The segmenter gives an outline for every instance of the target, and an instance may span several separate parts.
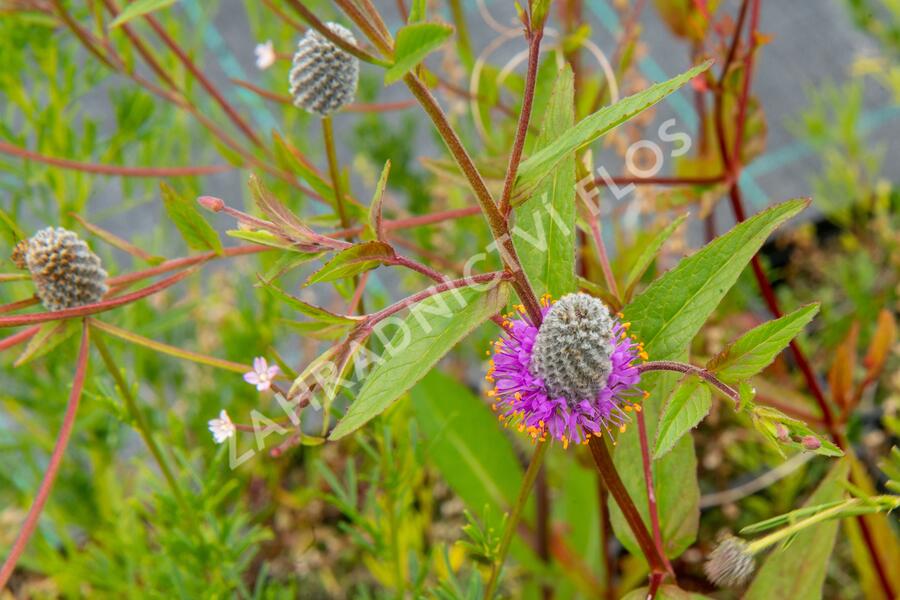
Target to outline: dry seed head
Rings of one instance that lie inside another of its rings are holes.
[[[755,562],[749,546],[744,540],[731,536],[727,536],[719,544],[710,554],[704,566],[705,573],[710,581],[719,587],[732,587],[739,586],[746,582],[755,570]]]
[[[607,308],[600,300],[586,294],[579,293],[566,295],[553,305],[546,315],[535,339],[531,365],[532,373],[541,378],[551,395],[564,398],[570,403],[595,398],[606,383],[611,371],[611,355],[614,349],[615,337],[613,332],[614,322]]]
[[[66,229],[49,227],[39,231],[30,238],[19,243],[13,251],[12,258],[18,267],[29,271],[36,288],[36,294],[46,308],[52,312],[98,302],[108,290],[106,283],[107,273],[102,267],[100,259],[77,234]]]
[[[289,74],[290,90],[294,105],[307,111],[322,116],[326,116],[352,102],[355,97],[359,72],[359,60],[336,45],[314,29],[309,29],[300,41],[296,52],[293,57],[293,66]],[[334,33],[351,44],[357,44],[353,34],[346,28],[336,23],[326,23],[327,27]]]

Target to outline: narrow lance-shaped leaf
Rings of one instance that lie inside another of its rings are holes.
[[[763,324],[744,334],[707,363],[707,369],[716,373],[718,378],[727,382],[735,382],[746,379],[760,372],[773,361],[776,357],[790,342],[817,315],[819,304],[810,304],[780,318]]]
[[[738,225],[725,235],[721,236],[656,280],[623,311],[627,320],[633,323],[632,332],[643,342],[651,360],[672,359],[684,350],[772,231],[781,224],[797,214],[809,203],[805,200],[792,200],[766,210]]]
[[[632,266],[625,280],[626,297],[644,274],[664,244],[668,239],[686,219],[687,214],[682,214],[653,237],[651,241],[646,245]]]
[[[690,342],[770,233],[781,223],[798,213],[807,203],[799,199],[774,207],[738,225],[730,232],[715,240],[654,282],[624,310],[625,319],[633,324],[631,330],[643,343],[652,360],[686,359],[686,350]],[[675,557],[694,541],[699,521],[699,512],[696,476],[696,459],[692,439],[683,436],[671,450],[653,463],[653,476],[666,552],[669,557]],[[639,439],[632,428],[619,436],[614,458],[626,486],[646,521],[646,490],[642,473]],[[644,388],[652,393],[644,404],[649,439],[654,439],[661,400],[668,395],[678,378],[668,374],[647,374]],[[632,553],[638,553],[639,549],[617,506],[610,505],[612,523],[616,535]]]
[[[876,328],[866,355],[863,362],[867,370],[866,379],[875,379],[881,371],[897,338],[897,325],[891,310],[885,308],[880,311],[877,321]]]
[[[401,28],[397,33],[394,54],[394,64],[386,71],[384,79],[386,85],[396,82],[423,60],[430,53],[442,45],[453,34],[453,28],[449,25],[437,23],[415,23]]]
[[[543,148],[521,163],[518,172],[515,193],[516,203],[520,203],[529,196],[541,179],[553,172],[555,166],[569,154],[583,148],[604,134],[660,101],[709,67],[712,61],[707,61],[667,81],[656,84],[638,93],[623,99],[615,104],[603,108],[587,117],[565,131],[559,133],[555,142]]]
[[[834,546],[839,523],[835,521],[826,521],[798,533],[789,547],[777,547],[767,558],[744,596],[745,600],[757,600],[775,598],[789,598],[797,600],[813,600],[821,597],[828,561]],[[848,461],[839,461],[805,504],[809,506],[840,500],[844,495],[844,488],[849,468]]]
[[[134,19],[172,5],[177,0],[135,0],[134,2],[128,3],[114,20],[110,22],[109,27],[112,28],[118,27]]]
[[[397,330],[387,345],[382,359],[367,376],[355,400],[344,417],[336,426],[329,439],[339,439],[354,431],[385,410],[426,374],[457,343],[479,325],[504,307],[509,297],[509,286],[504,282],[484,290],[469,287],[436,294],[413,306],[405,319],[392,323]]]
[[[536,294],[548,293],[558,298],[575,289],[575,154],[573,150],[560,162],[554,173],[540,184],[531,198],[517,209],[516,223],[513,230],[513,238],[523,267]],[[574,122],[574,79],[571,69],[567,64],[559,73],[548,105],[537,144],[537,148],[546,147],[557,139],[558,132],[569,128]]]
[[[708,413],[711,407],[711,393],[707,385],[695,376],[690,376],[680,384],[663,407],[663,411],[659,421],[654,452],[654,459],[658,459],[672,449],[677,441],[699,423]]]
[[[221,243],[216,232],[206,221],[196,208],[193,202],[189,202],[180,196],[170,187],[162,182],[160,186],[163,203],[166,211],[180,232],[188,247],[199,250],[211,250],[221,254],[222,248]]]
[[[387,160],[376,186],[369,209],[369,217],[368,224],[374,237],[380,241],[384,241],[383,220],[383,214],[382,214],[385,189],[391,168],[391,161]]]
[[[338,253],[320,269],[311,275],[305,285],[345,278],[373,269],[393,259],[395,255],[393,248],[387,244],[377,241],[371,241],[354,245]]]
[[[286,235],[298,242],[313,243],[317,240],[314,232],[298,217],[282,203],[272,195],[268,189],[256,175],[251,175],[248,182],[252,196],[259,209]]]
[[[362,319],[364,317],[338,315],[319,307],[305,302],[289,294],[273,283],[267,282],[260,278],[260,283],[268,292],[291,308],[319,322],[333,324],[351,324]]]

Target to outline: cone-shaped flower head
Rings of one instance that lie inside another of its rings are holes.
[[[290,90],[294,105],[307,111],[322,116],[327,116],[353,101],[356,93],[359,71],[359,63],[358,59],[340,48],[314,29],[309,29],[298,44],[298,48],[293,57],[293,66],[289,74]],[[354,36],[347,28],[335,23],[326,23],[327,27],[334,33],[351,44],[357,43]]]
[[[731,535],[722,540],[719,544],[710,554],[704,566],[705,573],[710,581],[718,586],[725,587],[732,587],[739,586],[746,582],[755,570],[755,562],[749,545],[744,541]]]
[[[627,334],[629,323],[620,323],[599,299],[580,293],[566,296],[552,304],[547,296],[542,299],[543,322],[539,328],[530,322],[520,306],[518,315],[507,315],[503,325],[506,333],[494,343],[495,350],[487,378],[496,385],[487,395],[497,399],[493,406],[507,425],[512,424],[536,439],[544,440],[548,434],[564,443],[586,443],[589,437],[616,428],[624,431],[629,411],[641,409],[635,402],[642,394],[636,387],[641,376],[634,362],[648,358],[641,345]]]
[[[102,267],[100,259],[76,233],[65,229],[51,227],[40,230],[30,238],[19,243],[13,251],[12,259],[20,268],[29,270],[36,288],[36,294],[46,308],[52,312],[98,302],[108,290],[106,283],[107,273]]]

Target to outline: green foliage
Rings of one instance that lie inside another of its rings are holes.
[[[839,525],[838,521],[830,521],[812,527],[797,534],[790,542],[775,550],[768,556],[747,592],[745,598],[756,599],[771,598],[775,595],[785,595],[793,598],[814,599],[822,597],[822,589],[828,560],[833,548]],[[811,506],[840,499],[844,493],[843,484],[847,478],[849,467],[848,461],[842,461],[833,466],[831,471],[805,504]]]
[[[135,19],[174,4],[176,0],[136,0],[127,4],[122,12],[114,19],[110,22],[109,27],[112,28],[118,27]]]
[[[770,364],[774,359],[803,329],[815,316],[819,308],[818,303],[801,308],[780,318],[759,326],[745,334],[709,361],[706,368],[717,375],[723,382],[736,382],[747,379],[761,371]]]
[[[802,200],[792,200],[767,210],[738,225],[728,233],[718,238],[690,257],[681,261],[678,266],[655,281],[623,311],[627,320],[634,323],[633,332],[643,343],[652,360],[670,359],[679,355],[687,346],[746,266],[752,257],[775,228],[800,212],[809,202]]]
[[[375,268],[394,258],[394,250],[390,245],[376,241],[371,241],[355,245],[340,252],[331,259],[320,269],[311,275],[307,281],[306,285],[337,280],[353,276]]]
[[[163,182],[160,186],[163,204],[169,216],[180,232],[189,248],[204,250],[212,250],[221,254],[222,247],[216,232],[203,218],[196,208],[194,203],[181,196]]]
[[[521,202],[530,195],[540,181],[553,171],[558,164],[572,152],[582,149],[602,135],[662,100],[709,67],[711,63],[707,62],[683,73],[667,81],[655,84],[646,89],[598,111],[557,135],[555,140],[522,162],[517,175],[515,194]]]
[[[654,459],[658,459],[669,451],[682,436],[688,432],[704,419],[710,410],[712,402],[710,388],[696,376],[690,376],[681,382],[671,394],[662,408],[662,413],[658,427],[655,448],[653,452]]]
[[[363,63],[356,105],[334,116],[339,165],[327,165],[320,121],[285,101],[288,57],[297,40],[295,3],[243,3],[240,46],[219,29],[219,4],[123,1],[118,19],[101,3],[6,4],[0,13],[0,234],[5,251],[43,225],[75,228],[104,260],[113,298],[185,269],[198,271],[160,294],[92,316],[95,336],[109,346],[109,365],[92,349],[86,390],[51,495],[10,584],[15,597],[282,598],[308,597],[481,599],[495,564],[500,582],[497,597],[536,598],[549,586],[557,598],[646,597],[646,565],[619,508],[611,502],[609,532],[595,467],[586,449],[550,443],[537,489],[549,497],[547,562],[540,560],[540,505],[534,492],[524,500],[520,524],[510,518],[533,446],[498,422],[472,382],[483,373],[484,348],[512,294],[509,282],[412,299],[433,283],[407,267],[413,259],[453,280],[473,272],[517,270],[497,249],[481,216],[430,219],[474,206],[472,187],[429,117],[384,86],[414,72],[429,87],[493,197],[499,198],[525,92],[524,64],[503,62],[526,54],[521,35],[469,40],[475,12],[454,0],[440,14],[454,25],[435,23],[437,5],[412,0],[393,53],[382,53],[366,33],[381,26],[372,18],[354,27],[361,47],[384,58],[388,68]],[[886,46],[855,62],[848,83],[811,89],[811,104],[791,128],[822,163],[809,178],[817,209],[837,231],[804,223],[782,233],[773,248],[788,255],[788,265],[761,257],[785,316],[770,322],[746,265],[773,231],[803,208],[798,200],[759,213],[689,257],[700,223],[736,180],[718,153],[715,112],[724,113],[724,144],[746,165],[763,151],[766,123],[756,84],[743,104],[745,39],[736,44],[736,60],[724,65],[730,12],[716,3],[661,2],[640,21],[661,17],[692,56],[699,50],[717,59],[715,75],[706,64],[649,88],[634,67],[646,41],[643,26],[627,30],[611,64],[619,90],[643,90],[608,107],[612,82],[590,61],[597,33],[593,17],[581,20],[541,0],[510,7],[535,28],[548,19],[509,225],[522,267],[537,296],[588,290],[623,312],[651,359],[699,363],[740,393],[736,410],[704,380],[675,373],[644,373],[643,414],[664,550],[671,559],[695,548],[675,565],[679,584],[700,588],[698,559],[722,529],[763,535],[828,513],[829,520],[799,532],[766,559],[749,597],[883,596],[875,565],[897,563],[896,525],[882,513],[896,506],[896,496],[879,496],[873,472],[881,431],[897,434],[895,341],[897,193],[881,147],[869,133],[889,111],[869,112],[867,83],[899,90],[890,27],[863,13],[893,2],[849,2],[858,24]],[[0,558],[4,558],[40,484],[64,414],[80,319],[3,331],[0,408]],[[629,142],[653,138],[651,109],[689,83],[708,110],[693,152],[665,170],[712,183],[646,187],[627,205],[608,206],[601,190],[602,224],[620,297],[608,295],[587,223],[576,219],[576,179],[597,164],[617,165]],[[797,508],[831,465],[824,457],[779,467],[786,451],[841,456],[792,361],[776,357],[798,336],[826,396],[848,457],[836,466],[801,510]],[[638,512],[650,523],[638,424],[633,410],[625,432],[613,431],[616,465]],[[6,261],[0,273],[0,319],[34,310],[29,275]],[[271,390],[259,392],[240,376],[256,356],[282,368]],[[239,429],[217,450],[209,436],[209,422],[225,409]],[[271,40],[279,59],[267,69],[248,69],[254,43]],[[331,2],[299,2],[324,21],[355,21]],[[788,468],[794,469],[777,483],[735,501],[734,492]],[[205,193],[221,196],[229,209],[202,215],[194,199]],[[704,598],[665,583],[656,598]],[[345,247],[318,243],[344,227]],[[888,490],[897,491],[897,467],[887,464]],[[513,526],[509,557],[502,556],[500,539]],[[339,173],[343,208],[339,211],[331,171]],[[334,363],[342,370],[319,381],[319,370]],[[163,40],[143,16],[152,15],[169,38]],[[766,37],[756,31],[757,53],[766,53]],[[343,3],[365,13],[374,2]],[[232,451],[250,458],[231,469]],[[439,48],[444,61],[421,66]],[[261,436],[247,422],[271,428]]]
[[[397,32],[394,53],[394,63],[386,72],[384,77],[386,85],[396,82],[423,60],[429,54],[441,46],[453,34],[453,28],[445,24],[433,23],[414,23],[403,27]]]
[[[556,168],[553,175],[543,180],[530,199],[517,209],[517,226],[519,233],[514,238],[524,269],[537,296],[548,293],[557,298],[575,289],[575,216],[576,212],[575,167],[575,153],[571,152]],[[555,140],[559,132],[570,128],[574,123],[574,78],[570,68],[566,67],[558,73],[550,101],[547,107],[536,149],[547,147]]]
[[[491,316],[497,313],[508,302],[509,288],[507,283],[492,284],[487,290],[464,289],[448,291],[433,295],[412,307],[411,314],[397,324],[397,331],[387,344],[388,352],[368,375],[355,400],[329,437],[334,440],[348,435],[385,410],[425,375],[448,352],[463,338]],[[456,309],[449,308],[458,302]]]

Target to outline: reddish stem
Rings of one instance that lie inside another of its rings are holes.
[[[637,421],[642,459],[642,465],[647,493],[648,507],[648,513],[650,517],[652,533],[657,552],[662,557],[668,572],[674,576],[674,572],[664,550],[654,486],[649,450],[649,446],[645,420],[643,411],[638,411],[637,416]]]
[[[255,145],[261,149],[265,146],[253,130],[224,97],[219,91],[187,55],[184,51],[169,35],[154,16],[149,13],[143,16],[162,41],[176,56],[183,65],[212,97],[238,129]]]
[[[19,301],[15,301],[4,305],[0,305],[0,314],[14,311],[32,306],[39,303],[39,301],[35,296]]]
[[[17,563],[37,525],[38,520],[51,491],[71,435],[84,384],[89,352],[89,329],[85,322],[83,325],[81,341],[72,387],[61,427],[40,486],[23,524],[6,560],[0,570],[0,589],[4,588],[11,576]]]
[[[664,557],[658,552],[653,540],[641,516],[629,495],[616,470],[611,456],[604,440],[599,437],[591,437],[589,441],[589,448],[604,484],[618,505],[652,571],[663,573],[667,572]]]
[[[82,317],[106,311],[119,306],[133,302],[159,292],[175,284],[189,275],[191,271],[185,271],[169,277],[154,284],[127,295],[112,299],[73,308],[0,318],[0,327],[12,327]]]
[[[96,174],[131,177],[176,177],[209,175],[234,170],[231,165],[219,165],[188,167],[134,167],[82,162],[46,156],[5,142],[0,140],[0,151],[21,158],[65,169],[73,170]]]
[[[607,186],[611,183],[617,185],[628,185],[632,184],[639,185],[671,185],[675,186],[680,185],[713,185],[718,183],[722,183],[727,181],[726,175],[722,175],[702,177],[649,177],[617,176],[609,178],[597,177],[594,182],[597,186]]]
[[[156,266],[147,269],[110,278],[106,282],[111,286],[121,286],[176,270],[190,267],[207,262],[213,259],[245,255],[274,250],[274,248],[260,245],[248,245],[222,249],[224,250],[220,253],[212,251],[193,256],[183,257],[166,261]]]
[[[524,148],[532,111],[540,52],[540,45],[543,34],[543,24],[528,33],[529,46],[528,63],[525,88],[513,146],[510,156],[500,201],[500,212],[506,216],[511,209],[510,201],[518,169]]]
[[[744,0],[732,43],[715,94],[715,121],[721,157],[729,176],[729,197],[736,221],[741,222],[746,218],[738,182],[742,166],[740,156],[751,84],[758,29],[758,24],[761,0],[754,0],[751,13],[748,50],[746,54],[741,93],[739,99],[736,132],[733,148],[730,153],[725,138],[725,116],[723,112],[723,83],[735,54],[749,0]],[[846,448],[846,441],[839,428],[833,412],[806,355],[795,341],[791,341],[790,346],[792,353],[808,387],[816,400],[831,438],[842,449]],[[887,597],[894,597],[893,587],[868,525],[863,516],[857,516],[858,523],[881,586]],[[753,256],[752,269],[760,291],[771,313],[777,318],[782,314],[775,294],[758,257]]]
[[[40,330],[40,326],[36,325],[16,333],[0,340],[0,352],[4,351],[21,343],[33,337]]]

